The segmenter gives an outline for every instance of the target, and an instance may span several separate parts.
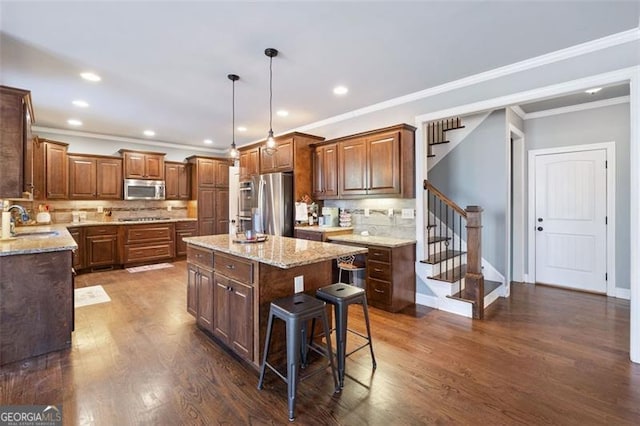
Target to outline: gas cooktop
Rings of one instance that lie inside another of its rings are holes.
[[[121,218],[117,220],[125,222],[134,221],[155,221],[166,220],[170,220],[170,218],[168,217],[138,217],[134,218]]]

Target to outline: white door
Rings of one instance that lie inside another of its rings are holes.
[[[606,151],[603,149],[536,156],[535,162],[536,262],[536,282],[545,283],[599,293],[606,293],[606,213],[607,209],[606,178]]]

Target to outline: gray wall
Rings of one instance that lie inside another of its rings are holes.
[[[630,107],[627,103],[612,106],[558,115],[525,121],[525,142],[527,150],[543,149],[567,146],[609,142],[615,141],[616,157],[616,233],[615,237],[616,255],[616,287],[630,289],[630,212]]]
[[[506,190],[508,181],[506,168],[507,148],[505,137],[506,122],[505,109],[494,112],[433,168],[429,172],[428,178],[432,184],[463,208],[469,205],[478,205],[483,208],[482,219],[483,224],[482,235],[482,256],[503,275],[506,276],[506,267],[505,238],[507,232],[505,216],[507,207]]]

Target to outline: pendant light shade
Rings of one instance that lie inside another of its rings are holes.
[[[235,74],[230,74],[227,76],[232,82],[232,141],[230,150],[229,154],[232,159],[235,159],[239,157],[239,153],[236,147],[235,140],[235,82],[241,78]]]
[[[271,155],[277,151],[277,145],[274,136],[272,126],[272,100],[273,96],[272,83],[272,63],[273,57],[278,56],[278,51],[273,48],[267,48],[264,53],[269,59],[269,127],[268,136],[265,145],[265,150],[268,155]]]

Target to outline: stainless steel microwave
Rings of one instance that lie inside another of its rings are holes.
[[[125,179],[124,182],[124,200],[165,200],[165,181],[149,180]]]

